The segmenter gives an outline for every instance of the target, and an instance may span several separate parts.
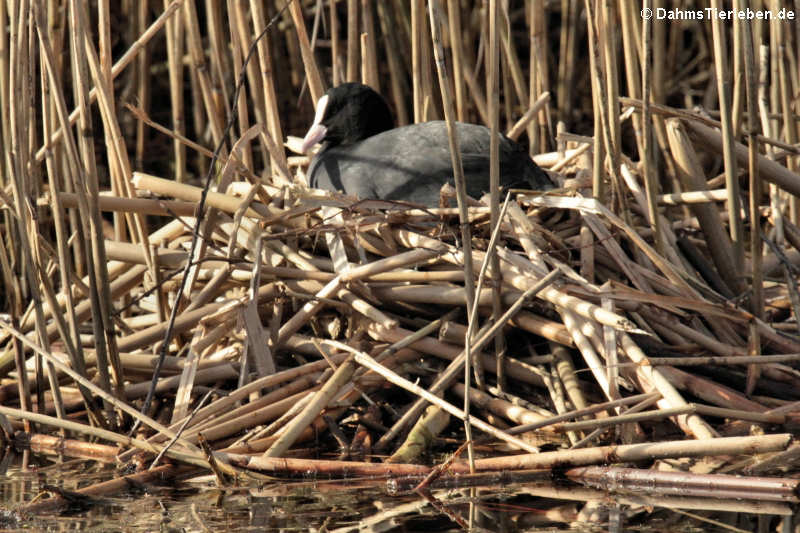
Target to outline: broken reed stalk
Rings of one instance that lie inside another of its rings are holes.
[[[349,382],[355,370],[355,366],[351,359],[346,359],[305,407],[290,423],[287,428],[273,444],[262,456],[267,457],[281,457],[293,444],[302,431],[313,421],[345,384]]]
[[[731,437],[714,439],[713,446],[707,441],[671,441],[655,443],[600,447],[591,449],[545,452],[475,460],[477,471],[538,469],[551,468],[558,464],[568,467],[602,463],[610,453],[626,462],[676,457],[706,457],[714,455],[749,453],[750,446],[761,453],[782,449],[791,439],[790,434],[779,434],[766,437]],[[333,473],[333,467],[343,474],[364,476],[377,475],[428,474],[429,468],[424,466],[399,464],[387,465],[349,461],[318,461],[306,459],[253,457],[246,455],[227,454],[227,458],[234,464],[266,473],[290,472],[299,468],[313,471],[324,468],[327,473]],[[467,473],[469,465],[464,462],[456,462],[451,467],[451,471],[461,474]]]
[[[706,236],[709,249],[716,267],[729,289],[735,294],[741,293],[742,285],[736,266],[730,239],[725,231],[716,209],[712,206],[698,205],[693,206],[693,211],[700,221],[701,227]],[[706,187],[702,169],[695,151],[688,139],[681,122],[676,119],[668,119],[667,124],[667,130],[669,138],[671,152],[678,168],[685,188],[692,190],[704,190]]]
[[[27,341],[21,333],[0,322],[0,327],[20,340],[36,353],[47,360],[49,364],[68,375],[78,383],[100,397],[114,407],[139,420],[158,432],[170,437],[175,436],[168,428],[133,409],[123,401],[116,398],[99,387],[77,374],[49,353],[43,351],[37,346]],[[191,445],[184,443],[191,449]]]
[[[491,326],[487,325],[475,334],[476,340],[474,346],[467,342],[472,335],[468,330],[464,338],[464,349],[439,376],[435,382],[430,386],[429,391],[433,393],[439,393],[445,390],[456,378],[461,367],[468,358],[470,353],[479,357],[483,348],[493,337],[514,315],[522,306],[529,297],[537,293],[561,275],[560,271],[554,270],[528,291],[520,297],[516,301],[504,314],[500,319],[495,321]],[[386,446],[409,422],[420,415],[425,405],[422,400],[418,400],[394,426],[381,439],[376,445],[379,449]],[[475,322],[474,318],[467,323],[472,324]],[[469,414],[469,410],[465,409],[465,413]],[[468,399],[465,395],[465,404]]]
[[[381,375],[389,381],[421,397],[451,414],[509,444],[520,450],[524,450],[534,453],[539,452],[536,448],[521,440],[506,434],[481,420],[443,401],[426,390],[414,384],[383,367],[366,354],[360,352],[355,354],[355,360],[360,364]]]

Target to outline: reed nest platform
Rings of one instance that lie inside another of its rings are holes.
[[[438,2],[278,2],[263,11],[258,2],[197,5],[187,0],[135,13],[137,22],[111,47],[116,12],[100,1],[95,14],[67,3],[62,28],[53,23],[59,15],[35,0],[25,13],[0,10],[3,45],[3,140],[0,353],[0,418],[3,442],[39,452],[116,463],[120,479],[78,490],[88,496],[123,490],[128,482],[215,474],[218,485],[309,477],[390,482],[396,491],[536,478],[634,490],[643,484],[661,494],[765,501],[776,514],[791,514],[798,497],[800,398],[799,267],[797,69],[782,53],[798,54],[795,27],[686,25],[683,45],[706,54],[688,63],[685,50],[653,47],[654,25],[624,11],[634,3],[622,0],[618,11],[587,2],[559,15],[564,26],[544,27],[556,14],[536,1],[494,12]],[[440,208],[355,198],[306,186],[309,155],[294,152],[324,87],[355,78],[384,91],[400,124],[438,118],[493,123],[511,138],[522,138],[558,188],[466,199],[459,187],[442,189]],[[767,47],[760,64],[748,44],[768,31],[783,37],[785,48]],[[22,508],[35,513],[63,504],[68,495],[58,493]],[[784,75],[757,83],[772,54]],[[563,47],[541,41],[540,31],[565,38]],[[593,62],[579,71],[564,54]]]

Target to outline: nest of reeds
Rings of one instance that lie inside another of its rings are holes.
[[[740,41],[697,28],[692,46],[715,48],[690,69],[719,97],[718,115],[667,106],[664,68],[686,59],[648,41],[651,28],[588,2],[589,73],[548,64],[544,4],[532,1],[526,10],[483,13],[414,0],[409,2],[292,3],[272,14],[236,3],[200,13],[208,27],[201,31],[194,3],[173,3],[154,21],[141,20],[129,54],[111,67],[108,26],[99,26],[100,60],[91,40],[57,60],[63,37],[39,1],[30,12],[34,25],[15,28],[13,71],[34,53],[20,44],[35,39],[43,92],[16,76],[2,106],[12,119],[4,126],[3,238],[4,312],[0,335],[4,383],[0,392],[6,437],[46,450],[56,445],[46,434],[65,430],[73,440],[57,443],[62,451],[87,438],[122,448],[94,447],[94,454],[169,468],[213,469],[219,475],[381,475],[421,481],[442,452],[452,454],[444,472],[568,468],[572,479],[587,480],[586,465],[659,464],[662,459],[706,457],[721,472],[754,474],[794,468],[794,449],[787,450],[797,411],[798,311],[797,153],[796,64],[776,59],[791,74],[774,81],[778,114],[759,121],[758,69],[747,27]],[[325,83],[360,77],[366,83],[387,88],[400,122],[442,117],[506,122],[509,137],[524,137],[560,188],[547,193],[524,191],[469,200],[444,190],[439,209],[350,197],[305,187],[306,156],[286,154],[287,130],[299,133],[286,103],[300,100],[307,119]],[[576,119],[564,110],[579,99],[570,79],[593,84],[594,136],[552,131],[553,118]],[[80,39],[89,38],[90,14],[77,12],[64,24]],[[139,105],[124,107],[114,96],[116,78],[141,95]],[[175,143],[167,164],[150,162],[147,146],[163,146],[165,135]],[[562,15],[564,44],[579,37],[577,8]],[[41,110],[29,114],[8,95],[42,94]],[[726,80],[731,54],[737,57],[734,88],[713,84],[714,73]],[[173,128],[157,125],[170,120],[160,98],[171,99]],[[49,142],[18,135],[27,124]],[[153,83],[156,59],[170,76]],[[622,63],[630,97],[619,97]],[[484,43],[487,59],[476,59],[475,37]],[[413,63],[383,43],[413,52]],[[557,90],[547,94],[552,73],[557,70]],[[104,160],[109,176],[103,179],[95,158]],[[476,61],[490,84],[476,81]],[[185,139],[187,121],[200,144]],[[625,127],[635,131],[631,144],[622,140]],[[70,118],[66,95],[77,103]],[[99,113],[91,130],[93,100]],[[785,40],[797,52],[795,34]]]

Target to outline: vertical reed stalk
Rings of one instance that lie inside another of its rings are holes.
[[[780,108],[783,121],[784,139],[788,144],[796,145],[798,141],[798,131],[797,118],[798,113],[797,98],[797,85],[792,89],[791,70],[792,64],[798,62],[795,54],[795,60],[790,62],[789,41],[786,36],[788,27],[785,21],[779,21],[775,26],[777,31],[776,39],[780,44],[776,49],[779,76],[778,81],[780,96]],[[793,224],[797,225],[800,220],[800,204],[797,197],[791,195],[788,199],[789,205],[789,216]],[[796,157],[788,157],[786,166],[795,173],[798,169]],[[791,104],[794,96],[794,106]]]
[[[398,125],[407,125],[409,121],[409,116],[404,95],[407,86],[405,82],[406,72],[397,54],[392,51],[400,49],[400,39],[395,22],[396,18],[392,7],[386,2],[377,2],[378,13],[387,59],[391,89],[391,94]]]
[[[7,206],[13,210],[14,218],[9,225],[9,233],[15,236],[19,253],[17,267],[20,273],[18,296],[30,299],[29,308],[34,312],[38,342],[49,351],[50,345],[43,310],[40,282],[48,276],[45,262],[41,259],[39,227],[34,213],[27,203],[29,198],[36,194],[35,188],[37,180],[30,176],[25,159],[35,141],[31,134],[37,129],[30,126],[35,118],[30,105],[18,105],[13,108],[9,118],[11,135],[9,151],[10,161],[10,187],[14,204]],[[32,27],[28,23],[32,7],[24,2],[19,5],[17,15],[20,23],[11,20],[13,45],[11,51],[10,89],[17,102],[33,102],[34,92],[33,82],[34,78],[32,59],[34,58]],[[58,418],[64,418],[65,414],[60,389],[55,371],[51,364],[46,364],[47,376]],[[41,356],[34,355],[35,367],[37,410],[40,414],[45,412],[44,395],[45,387]],[[24,362],[24,353],[21,349],[17,361],[17,369],[20,374],[28,372]]]
[[[339,21],[337,12],[336,1],[329,1],[329,27],[331,46],[331,80],[333,87],[342,83],[343,77],[340,63],[341,55],[339,33]]]
[[[231,59],[233,79],[240,79],[243,66],[243,46],[235,26],[235,10],[231,3],[238,0],[227,0],[228,10],[229,33],[231,41]],[[180,27],[177,23],[180,19],[176,19],[174,24],[167,24],[167,31],[168,61],[170,78],[180,78],[179,87],[182,87],[182,65],[177,61],[181,55],[170,55],[170,33],[172,33],[172,45],[175,49],[172,54],[177,54],[182,41],[176,37]],[[237,116],[239,124],[239,134],[243,135],[250,127],[249,113],[247,95],[245,91],[240,91],[237,101],[233,103],[237,109]],[[249,143],[245,143],[242,147],[242,164],[247,168],[254,168],[253,152]],[[179,151],[176,145],[174,151],[176,163],[176,181],[180,184],[183,180],[179,179],[183,171],[178,165],[185,156],[185,149]],[[173,90],[170,94],[171,101],[176,102],[182,109],[183,105],[182,95]],[[173,109],[173,127],[182,126],[182,117],[176,117]],[[182,143],[177,143],[183,148]]]
[[[98,4],[98,52],[100,63],[100,67],[106,79],[111,79],[112,60],[111,27],[111,16],[109,2],[108,0],[101,0]],[[114,212],[113,216],[114,220],[115,240],[122,241],[126,240],[125,229],[123,222],[123,214]],[[117,182],[112,180],[112,190],[116,189]],[[140,135],[137,128],[137,136]]]
[[[210,128],[214,144],[220,143],[222,139],[223,125],[223,118],[218,111],[214,96],[213,86],[204,48],[199,22],[198,15],[195,4],[187,1],[183,6],[184,21],[187,34],[186,42],[192,62],[193,70],[196,77],[197,86],[205,113],[205,117],[202,122],[207,123]],[[259,15],[264,16],[260,11],[254,8],[254,24],[258,24],[260,20]],[[266,73],[271,73],[271,66],[262,64],[262,70]],[[196,113],[200,114],[199,106]],[[274,101],[274,92],[271,97]]]
[[[632,0],[620,0],[618,5],[622,28],[624,68],[629,96],[636,99],[643,99],[641,91],[643,86],[640,68],[644,61],[644,46],[636,24],[637,17],[636,12],[636,6]],[[633,123],[637,146],[641,161],[644,150],[642,136],[643,115],[634,115]],[[652,20],[642,18],[642,23],[652,22]]]
[[[561,25],[559,35],[559,44],[557,88],[556,92],[559,112],[557,120],[566,120],[570,118],[564,114],[571,108],[572,100],[572,82],[574,74],[572,70],[573,58],[571,54],[575,52],[574,44],[576,27],[573,13],[577,13],[576,3],[569,0],[561,0],[560,11],[561,17],[568,22]]]
[[[235,56],[246,57],[254,38],[248,22],[249,16],[245,9],[245,2],[241,0],[231,0],[230,7],[229,20],[230,30],[236,37],[232,39],[232,43],[239,46]],[[267,124],[266,107],[264,96],[263,79],[258,72],[258,62],[252,59],[244,67],[247,73],[248,99],[251,103],[255,122],[261,124]],[[269,153],[269,149],[262,140],[261,147],[264,154]],[[240,122],[243,131],[249,130],[249,123]],[[243,129],[246,123],[248,129]],[[241,97],[245,97],[244,90]],[[180,26],[177,21],[175,26]],[[237,71],[237,80],[239,74]]]
[[[142,108],[145,112],[149,112],[150,106],[150,66],[151,66],[149,49],[145,48],[136,58],[136,84],[137,92],[136,97],[138,106]],[[145,150],[148,134],[148,130],[144,121],[137,121],[136,126],[135,151],[135,163],[137,168],[142,168],[144,163]],[[147,18],[149,10],[148,2],[139,2],[136,14],[134,27],[137,34],[143,33],[147,25]]]
[[[530,45],[529,68],[529,107],[533,104],[532,100],[549,89],[549,78],[545,52],[547,48],[547,29],[545,24],[546,14],[543,2],[532,0],[528,6],[530,19],[529,24],[529,39]],[[536,125],[532,124],[528,131],[531,155],[546,150],[548,145],[548,116],[547,107],[537,114],[538,119]],[[567,105],[559,100],[559,107]]]
[[[591,18],[590,0],[585,0],[587,16],[588,40],[590,67],[590,75],[592,91],[593,119],[593,138],[592,185],[592,196],[601,201],[605,198],[604,167],[605,153],[603,139],[602,119],[604,112],[600,95],[602,88],[602,79],[599,74],[597,43],[594,30],[594,22]]]
[[[66,303],[63,307],[67,324],[63,324],[61,312],[62,306],[55,301],[57,297],[48,293],[48,304],[51,310],[59,310],[51,313],[59,328],[59,333],[73,368],[84,378],[88,378],[82,345],[80,340],[73,296],[71,289],[71,279],[74,274],[67,243],[69,233],[59,194],[52,194],[50,206],[52,212],[56,239],[57,262],[62,295]],[[42,89],[42,121],[44,138],[49,138],[55,128],[53,117],[54,110],[50,93],[50,88],[43,63],[40,60],[40,81]],[[45,161],[48,184],[51,191],[66,190],[61,184],[56,157],[50,150]],[[105,425],[97,410],[94,400],[86,388],[79,386],[79,390],[89,413],[101,427]]]
[[[653,147],[653,125],[650,111],[652,80],[651,62],[652,58],[652,18],[642,20],[642,52],[641,56],[642,66],[641,70],[642,74],[642,132],[640,160],[646,191],[649,222],[653,230],[656,249],[661,255],[665,255],[665,241],[661,226],[661,219],[657,207],[656,196],[658,192],[658,183],[656,179],[656,168]],[[652,9],[652,4],[650,0],[644,0],[644,9]]]
[[[84,187],[87,200],[90,257],[89,263],[94,274],[90,280],[90,287],[97,300],[94,315],[95,340],[97,352],[106,351],[115,390],[118,397],[122,397],[124,377],[122,366],[116,346],[115,328],[112,319],[112,299],[109,291],[108,262],[105,251],[105,243],[102,228],[102,219],[98,205],[99,183],[92,133],[93,129],[89,107],[89,83],[88,60],[86,50],[86,30],[83,6],[71,0],[70,5],[70,29],[73,87],[79,111],[79,128],[83,133],[78,139],[82,162],[81,174],[85,183],[76,183],[76,190],[80,187]]]
[[[184,81],[182,60],[184,48],[184,35],[181,17],[175,17],[166,22],[165,29],[167,52],[167,58],[169,77],[172,128],[179,135],[185,135],[186,131],[184,117],[185,104],[183,95]],[[175,180],[181,184],[187,180],[187,162],[186,147],[176,138],[173,142],[173,149]],[[231,27],[232,38],[235,44],[235,33]],[[165,8],[169,5],[170,0],[164,0]],[[238,57],[239,51],[234,51],[234,57]],[[229,13],[234,13],[233,9],[229,8]],[[109,72],[107,79],[112,79]]]
[[[651,88],[652,100],[653,104],[664,104],[666,100],[665,89],[667,64],[671,59],[667,49],[666,31],[668,24],[652,24],[652,59],[651,63],[652,73]],[[657,142],[664,159],[666,174],[672,178],[671,190],[680,191],[679,183],[669,147],[669,143],[666,132],[665,117],[658,115],[653,115],[653,124]],[[665,6],[665,0],[651,0],[651,7],[655,13],[658,8]]]
[[[359,53],[358,48],[359,44],[358,29],[358,0],[347,0],[347,50],[346,73],[346,81],[351,82],[357,81],[358,77],[358,65]]]
[[[500,92],[499,75],[499,51],[501,32],[498,27],[500,15],[500,7],[497,0],[489,0],[489,39],[487,69],[487,87],[490,135],[490,223],[492,228],[497,228],[500,222],[499,215],[500,181],[499,150],[499,96]],[[491,260],[490,275],[494,283],[491,321],[496,321],[501,313],[500,288],[502,284],[498,256],[494,254]],[[502,335],[496,335],[495,340],[495,352],[497,356],[497,367],[498,385],[501,389],[505,388],[505,377],[503,372],[504,346]],[[485,388],[484,378],[480,373],[476,373],[476,387],[482,390]],[[474,367],[480,369],[480,364]],[[523,96],[524,89],[519,96]]]
[[[740,215],[741,210],[740,191],[736,174],[737,167],[733,150],[734,136],[729,96],[730,92],[730,81],[728,75],[727,59],[724,45],[725,35],[724,22],[717,17],[712,17],[712,26],[714,57],[723,140],[723,157],[725,168],[726,188],[728,192],[728,198],[727,203],[729,219],[730,235],[732,243],[733,259],[737,269],[741,271],[743,267],[743,225]],[[714,9],[722,10],[722,3],[718,0],[712,0],[711,4]]]
[[[376,28],[373,17],[372,4],[372,0],[361,0],[362,23],[363,31],[361,36],[362,64],[362,79],[364,83],[369,85],[378,92],[381,93],[381,88],[377,62],[376,36]]]
[[[449,145],[454,172],[464,253],[465,290],[467,309],[470,314],[475,305],[474,270],[472,262],[471,237],[471,229],[468,219],[466,197],[466,185],[461,161],[461,157],[454,117],[453,101],[450,92],[449,74],[445,60],[444,51],[441,40],[442,28],[440,21],[443,16],[441,7],[440,0],[431,0],[428,7],[431,29],[431,36],[442,98],[442,102],[448,134]],[[477,353],[470,355],[468,337],[465,349],[465,386],[469,387],[471,371],[469,366],[479,376],[478,366],[482,369],[482,364]],[[465,427],[470,464],[474,466],[474,456],[472,448],[471,428],[468,415],[465,421]],[[469,394],[465,394],[464,412],[469,414],[470,405]]]
[[[302,57],[307,79],[312,99],[315,103],[321,98],[325,90],[308,37],[300,4],[301,3],[292,1],[289,5],[289,9],[297,32]],[[277,134],[281,131],[273,132],[273,141],[279,143],[283,136]],[[286,161],[284,155],[280,162],[281,166],[285,166]],[[278,123],[280,118],[277,114],[275,119]],[[263,42],[268,41],[267,37],[260,41]],[[275,109],[276,114],[278,110]]]
[[[621,135],[619,96],[617,45],[617,26],[615,0],[603,0],[602,7],[597,13],[598,27],[602,29],[598,34],[602,48],[602,60],[598,63],[604,67],[606,92],[607,98],[607,120],[610,136],[607,147],[613,164],[612,173],[620,195],[620,201],[624,202],[620,187],[619,170]]]
[[[752,282],[751,311],[757,318],[762,319],[764,310],[763,278],[762,267],[762,245],[760,220],[761,186],[758,165],[758,142],[757,137],[759,132],[757,106],[757,76],[751,24],[743,23],[737,27],[741,34],[739,38],[742,48],[747,101],[747,111],[748,115],[747,128],[749,155],[748,169],[749,179],[749,194],[750,242]],[[748,353],[756,356],[762,352],[759,332],[753,323],[749,329]],[[745,393],[750,395],[755,388],[761,369],[760,365],[749,365]],[[738,9],[743,10],[745,6],[743,0],[737,0]]]
[[[452,52],[453,74],[454,72],[453,80],[457,120],[463,122],[467,120],[466,115],[467,111],[464,91],[465,91],[463,76],[461,74],[463,67],[463,62],[461,8],[459,2],[447,1],[447,13],[450,47]]]
[[[500,4],[498,14],[499,20],[498,37],[502,44],[502,56],[505,60],[500,63],[506,67],[511,83],[504,82],[503,86],[510,89],[504,91],[507,110],[513,111],[511,92],[510,88],[514,89],[517,96],[518,101],[524,105],[528,103],[530,96],[526,87],[526,83],[518,55],[512,39],[511,30],[511,21],[504,2]],[[507,113],[509,121],[511,120],[511,113]]]
[[[10,117],[11,109],[11,104],[9,92],[9,78],[11,71],[11,65],[9,57],[9,53],[11,46],[11,41],[10,36],[7,30],[10,26],[10,18],[8,10],[8,4],[5,2],[0,2],[0,115],[4,117]],[[10,127],[9,120],[2,120],[0,123],[0,147],[3,151],[3,158],[0,162],[0,168],[5,169],[0,178],[0,186],[6,186],[11,169],[7,167],[8,162],[7,158],[8,150],[10,143]],[[8,213],[4,213],[4,220],[8,225]]]
[[[273,141],[277,142],[283,138],[282,127],[280,123],[280,116],[275,88],[274,73],[272,61],[272,54],[269,44],[270,38],[263,38],[258,41],[258,57],[261,70],[261,84],[263,91],[264,110],[267,130]],[[261,35],[265,30],[267,18],[263,3],[257,0],[250,0],[254,31],[256,35]],[[320,86],[313,86],[313,78],[309,76],[309,85],[315,102],[321,95],[316,93],[320,90]],[[278,155],[281,159],[275,162],[278,166],[286,166],[285,154],[281,151]],[[214,139],[215,146],[221,142],[221,138],[215,134]],[[296,2],[292,2],[291,6],[296,6],[295,10],[300,8]],[[291,16],[296,17],[294,8]],[[269,158],[272,162],[272,152]],[[189,48],[194,49],[195,45]],[[192,35],[191,30],[188,35]]]
[[[744,93],[744,84],[745,82],[742,62],[743,56],[740,25],[746,23],[750,24],[753,21],[744,21],[737,18],[733,21],[732,28],[733,54],[732,81],[733,79],[732,104],[732,116],[731,121],[733,126],[734,138],[739,138],[742,126],[742,114],[744,107],[743,101]]]

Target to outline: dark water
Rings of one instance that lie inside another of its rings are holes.
[[[17,512],[48,487],[71,491],[114,477],[113,467],[73,460],[54,465],[41,458],[41,467],[25,472],[11,465],[0,480],[0,531],[82,531],[91,532],[316,531],[320,532],[371,531],[423,532],[462,531],[457,519],[467,520],[471,501],[476,511],[476,531],[642,531],[646,532],[675,531],[698,532],[762,531],[795,532],[792,508],[785,504],[691,498],[650,497],[641,493],[610,493],[577,486],[556,485],[540,482],[431,490],[435,503],[417,493],[394,493],[384,480],[326,481],[322,480],[278,481],[219,489],[208,476],[173,483],[169,486],[150,485],[134,487],[127,493],[109,494],[66,511],[53,511],[31,515]]]

